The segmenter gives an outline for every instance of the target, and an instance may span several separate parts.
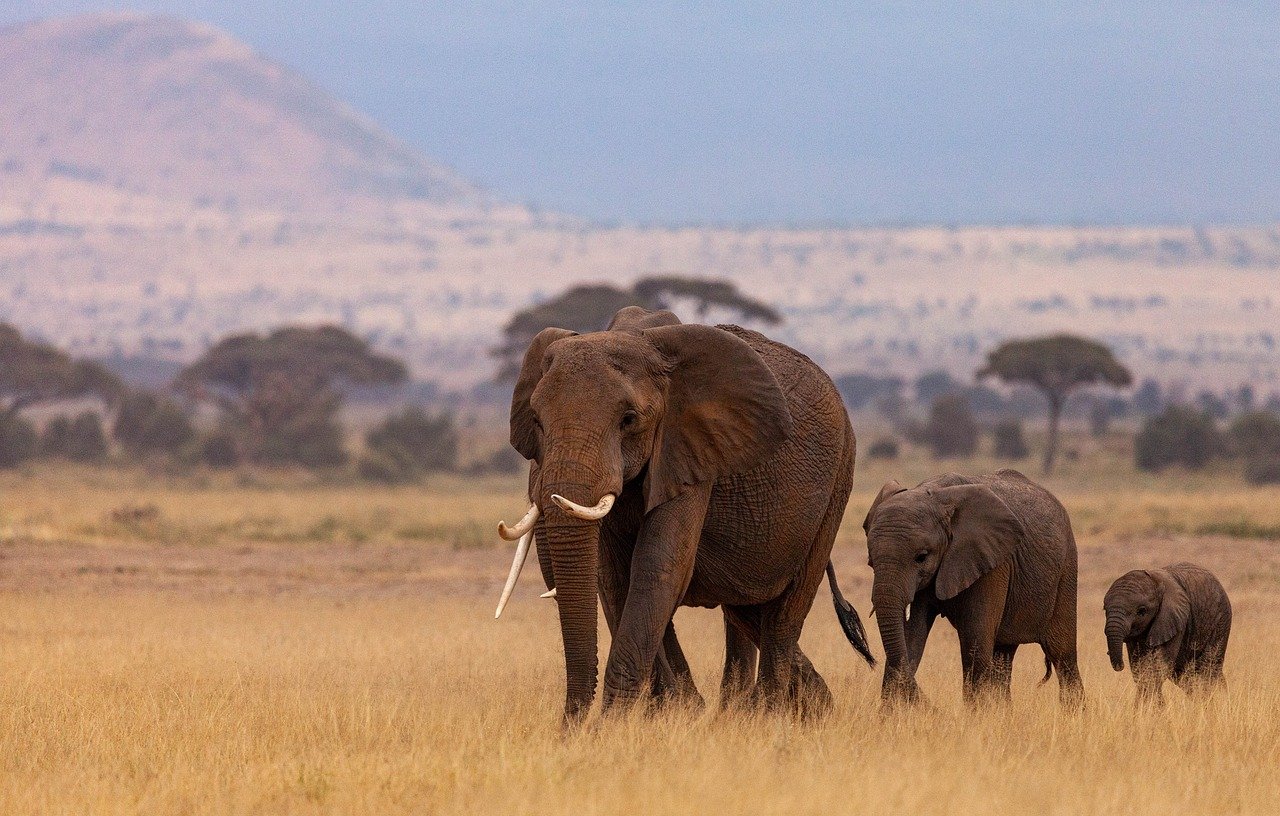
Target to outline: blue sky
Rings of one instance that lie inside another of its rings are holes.
[[[288,3],[175,0],[129,6],[212,22],[333,91],[426,154],[509,198],[602,221],[778,223],[1254,223],[1280,220],[1280,9],[1272,3],[1042,3],[1008,2],[924,3],[585,2],[580,4],[399,1]],[[103,4],[70,0],[0,0],[0,23],[99,9]]]

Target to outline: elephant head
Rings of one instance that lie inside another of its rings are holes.
[[[1115,671],[1123,671],[1122,644],[1127,639],[1145,636],[1145,644],[1152,648],[1166,643],[1184,629],[1190,614],[1190,600],[1186,592],[1173,576],[1165,569],[1130,571],[1115,581],[1108,590],[1104,598],[1106,618],[1105,632],[1111,664]]]
[[[620,311],[606,331],[584,334],[556,328],[543,329],[529,346],[514,390],[510,415],[510,440],[515,449],[532,462],[529,515],[514,528],[500,530],[508,538],[530,531],[540,516],[545,534],[538,549],[547,548],[559,611],[567,680],[565,716],[572,721],[586,712],[594,697],[598,674],[597,635],[598,546],[601,521],[624,488],[641,491],[645,513],[681,494],[686,488],[754,469],[775,451],[791,434],[792,418],[779,385],[759,354],[735,334],[710,326],[681,324],[671,312],[650,312],[634,307]]]
[[[917,692],[907,664],[905,637],[906,611],[919,592],[931,586],[938,600],[951,600],[1001,563],[1008,561],[1026,532],[1020,520],[999,496],[985,485],[921,486],[907,490],[893,480],[882,487],[864,522],[868,545],[869,563],[874,572],[872,599],[886,656],[885,691],[913,698]]]

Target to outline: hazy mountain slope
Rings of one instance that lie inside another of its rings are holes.
[[[0,96],[0,179],[9,186],[38,185],[61,177],[157,197],[218,204],[312,208],[348,204],[351,198],[417,198],[439,203],[480,205],[484,196],[454,174],[424,159],[320,89],[210,26],[165,17],[112,13],[36,22],[0,30],[0,73],[6,88]]]

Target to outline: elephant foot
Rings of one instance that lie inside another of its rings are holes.
[[[928,702],[913,678],[908,678],[896,681],[888,682],[882,687],[881,702],[881,713],[889,713],[897,709],[927,706]]]

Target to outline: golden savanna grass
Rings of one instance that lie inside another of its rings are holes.
[[[897,813],[1273,813],[1280,798],[1280,655],[1280,490],[1245,487],[1233,474],[1142,476],[1102,449],[1071,463],[1050,484],[1072,512],[1081,549],[1080,647],[1089,706],[1080,716],[1058,709],[1055,684],[1035,686],[1043,667],[1038,647],[1019,652],[1013,703],[973,713],[960,704],[956,638],[944,621],[936,628],[920,675],[930,708],[882,715],[878,702],[879,673],[860,663],[841,635],[824,588],[816,601],[802,643],[836,694],[836,711],[818,723],[714,711],[722,638],[718,612],[681,609],[676,622],[709,707],[593,719],[580,734],[559,733],[562,669],[553,603],[537,600],[536,568],[529,570],[501,622],[491,612],[511,553],[490,534],[495,520],[522,512],[520,479],[438,480],[423,487],[389,489],[278,477],[170,477],[139,472],[48,469],[0,475],[0,813]],[[1227,664],[1228,691],[1208,700],[1189,700],[1169,685],[1165,710],[1135,711],[1131,679],[1109,670],[1101,635],[1101,594],[1123,570],[1185,558],[1215,569],[1234,598],[1236,618]],[[866,616],[870,581],[859,523],[874,489],[891,474],[909,482],[941,469],[980,470],[990,463],[912,460],[862,467],[835,557],[844,589]]]

